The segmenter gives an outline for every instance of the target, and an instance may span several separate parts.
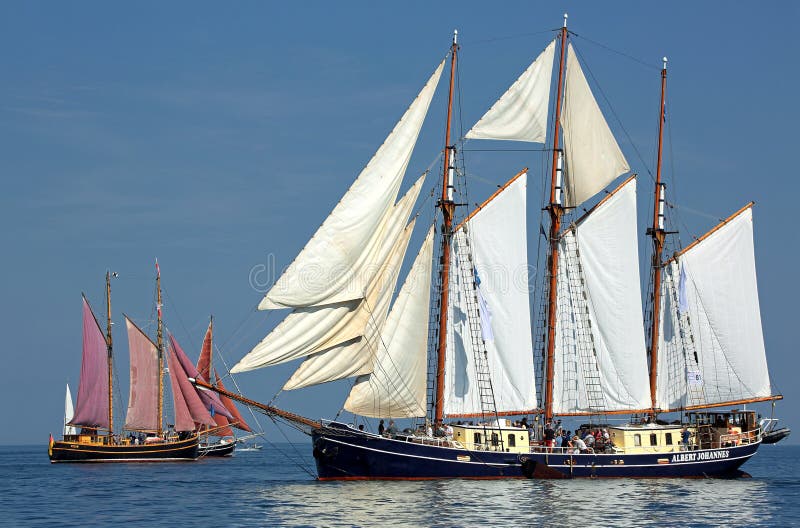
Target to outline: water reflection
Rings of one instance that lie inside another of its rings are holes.
[[[209,512],[208,521],[226,526],[445,526],[657,526],[694,525],[779,526],[795,524],[800,512],[800,482],[796,476],[800,451],[795,445],[769,449],[764,447],[746,467],[755,478],[734,480],[635,480],[631,479],[539,481],[535,480],[384,482],[317,482],[293,461],[266,447],[262,453],[245,453],[230,460],[206,460],[189,464],[77,465],[50,465],[42,451],[15,452],[0,449],[0,490],[5,498],[3,522],[10,525],[31,526],[129,524],[172,527],[186,522],[188,512]],[[314,468],[309,448],[300,461],[308,468]]]

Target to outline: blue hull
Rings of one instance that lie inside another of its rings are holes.
[[[312,432],[313,451],[320,480],[350,480],[391,479],[406,480],[455,478],[478,479],[533,478],[569,478],[578,477],[601,478],[684,478],[741,476],[739,467],[755,454],[760,444],[756,443],[725,448],[656,454],[595,454],[509,453],[460,449],[427,445],[401,440],[396,440],[354,430],[335,423]]]

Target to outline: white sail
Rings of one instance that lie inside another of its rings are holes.
[[[343,407],[350,412],[368,417],[420,417],[426,415],[426,400],[427,344],[433,245],[433,227],[427,235],[386,321],[381,337],[372,373],[358,378]]]
[[[530,321],[526,223],[526,199],[527,173],[523,173],[501,190],[456,231],[451,254],[450,289],[447,334],[444,413],[448,415],[462,415],[481,414],[482,408],[475,356],[477,345],[479,355],[485,351],[497,412],[526,412],[537,408]],[[470,305],[474,307],[477,301],[482,305],[479,324],[469,324]]]
[[[657,407],[665,409],[766,397],[772,394],[766,359],[760,314],[753,241],[752,207],[748,207],[687,250],[665,267],[664,293],[658,354]]]
[[[640,410],[650,407],[649,385],[646,360],[639,276],[636,205],[636,180],[631,178],[563,235],[559,243],[559,265],[553,396],[553,412],[557,414],[608,411]]]
[[[528,68],[472,128],[466,135],[466,138],[473,139],[508,140],[543,143],[546,139],[550,88],[555,46],[553,40]]]
[[[391,210],[444,65],[442,61],[419,94],[382,145],[331,213],[297,257],[268,292],[260,304],[258,309],[295,308],[332,304],[361,298],[368,282],[363,269],[371,265],[368,254],[379,242],[373,236]]]
[[[357,338],[362,335],[369,319],[369,311],[365,305],[365,299],[360,299],[342,302],[329,305],[296,309],[291,313],[250,352],[233,367],[232,373],[243,372],[281,363],[313,354]],[[422,175],[393,208],[390,215],[376,233],[374,237],[381,239],[381,244],[370,252],[371,262],[361,271],[369,280],[368,286],[373,282],[383,264],[388,259],[396,241],[400,238],[424,182]]]
[[[565,207],[576,207],[599,192],[619,176],[629,171],[629,166],[604,118],[581,69],[571,44],[568,49],[564,102],[561,117],[561,125],[564,132],[564,148],[566,156],[566,176],[564,188],[565,194],[564,203]]]
[[[286,383],[282,389],[290,390],[369,373],[372,369],[372,363],[381,337],[380,333],[384,325],[392,297],[395,291],[401,267],[415,223],[413,220],[397,240],[391,253],[361,304],[366,320],[362,336],[316,353],[308,357]]]
[[[78,434],[78,428],[67,424],[73,419],[74,413],[74,409],[72,397],[70,389],[69,384],[66,384],[65,406],[64,419],[64,426],[63,435],[74,435]]]

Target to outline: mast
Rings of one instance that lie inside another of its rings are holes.
[[[561,217],[563,213],[562,200],[562,180],[563,154],[559,146],[559,125],[560,121],[567,32],[567,16],[565,12],[564,20],[560,33],[561,42],[554,129],[553,155],[550,192],[550,203],[548,209],[550,216],[550,228],[549,291],[547,320],[547,347],[545,356],[546,368],[545,409],[545,423],[550,421],[553,416],[553,389],[555,362],[554,354],[557,299],[558,245]]]
[[[157,417],[158,436],[161,436],[163,429],[163,380],[164,358],[162,310],[162,300],[160,280],[160,268],[156,258],[156,263],[157,277],[156,281],[157,285],[157,342],[158,364],[158,419]]]
[[[443,169],[442,195],[439,203],[443,216],[441,267],[440,273],[439,332],[436,377],[436,394],[434,402],[434,422],[438,424],[442,423],[444,412],[444,392],[445,354],[447,335],[447,313],[449,290],[450,245],[452,234],[452,227],[455,205],[453,198],[453,187],[451,179],[454,175],[455,167],[455,146],[450,144],[450,136],[455,72],[457,60],[457,30],[455,30],[451,50],[451,70],[450,75]]]
[[[210,340],[209,347],[209,355],[208,362],[209,360],[208,375],[208,382],[213,385],[216,385],[215,381],[213,381],[212,374],[214,372],[213,367],[213,315],[210,316],[209,333]]]
[[[111,302],[110,271],[107,270],[106,277],[106,290],[107,312],[106,344],[107,350],[108,374],[108,411],[109,435],[113,436],[114,429],[113,416],[113,358],[112,321]]]
[[[661,74],[661,93],[659,117],[659,127],[658,146],[654,200],[653,223],[651,228],[646,232],[653,238],[653,254],[652,258],[653,278],[653,285],[652,296],[653,302],[650,333],[651,339],[649,344],[650,360],[649,374],[652,414],[656,415],[657,352],[659,336],[659,327],[661,296],[661,285],[662,255],[666,233],[664,221],[664,185],[661,181],[663,134],[663,127],[665,116],[665,99],[667,68],[667,58],[664,56]]]

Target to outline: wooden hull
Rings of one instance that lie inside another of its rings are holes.
[[[153,462],[192,461],[197,459],[199,455],[198,437],[194,436],[185,440],[169,441],[161,443],[120,445],[73,441],[55,441],[49,449],[49,455],[51,463],[72,462]]]
[[[471,451],[461,448],[436,446],[401,440],[391,439],[352,429],[343,424],[333,423],[312,432],[314,453],[319,480],[409,480],[440,479],[577,478],[671,478],[734,477],[744,475],[738,468],[756,452],[760,444],[755,443],[732,447],[657,454],[598,454],[510,453],[495,451]]]

